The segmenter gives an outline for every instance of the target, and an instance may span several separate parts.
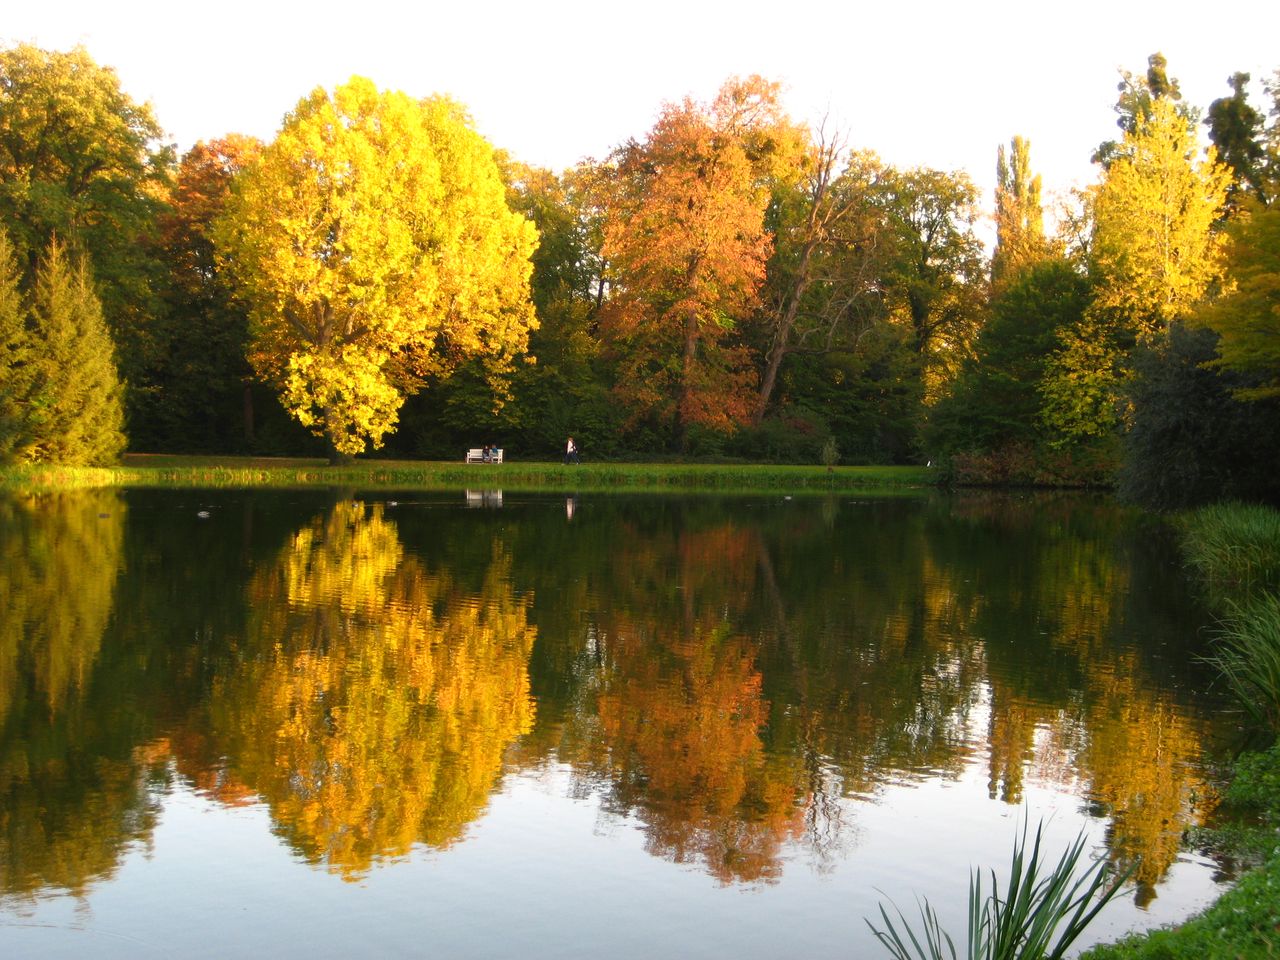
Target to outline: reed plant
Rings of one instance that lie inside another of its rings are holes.
[[[1042,826],[1038,826],[1028,855],[1027,825],[1016,840],[1003,896],[994,870],[990,872],[990,888],[985,888],[981,870],[971,872],[968,895],[968,932],[965,960],[1060,960],[1092,920],[1118,892],[1129,873],[1115,874],[1105,861],[1093,861],[1081,870],[1087,846],[1083,831],[1051,867],[1042,849]],[[896,960],[958,960],[955,942],[943,928],[933,907],[926,899],[920,908],[920,926],[915,929],[895,904],[896,922],[882,903],[880,907],[883,930],[868,922],[874,934]]]
[[[1233,694],[1250,716],[1272,734],[1280,734],[1280,595],[1267,593],[1239,602],[1229,602],[1229,614],[1222,620],[1214,652],[1205,658],[1219,670]]]
[[[1204,579],[1214,594],[1280,590],[1280,510],[1264,506],[1235,503],[1224,503],[1201,508],[1182,517],[1182,549],[1187,562]]]

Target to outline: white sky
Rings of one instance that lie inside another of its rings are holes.
[[[1163,51],[1186,99],[1202,108],[1228,92],[1226,77],[1238,70],[1250,71],[1256,82],[1280,68],[1280,1],[1246,0],[1220,4],[1081,0],[1067,5],[1005,0],[899,1],[738,0],[734,2],[569,0],[517,3],[495,0],[395,3],[384,0],[188,3],[134,0],[9,0],[0,21],[0,44],[25,41],[56,50],[82,43],[99,63],[115,67],[128,94],[153,103],[158,119],[180,148],[236,130],[270,139],[285,112],[317,84],[330,88],[357,73],[417,96],[446,92],[468,106],[482,135],[525,162],[560,169],[648,131],[662,103],[689,94],[708,101],[728,75],[757,73],[784,83],[791,115],[814,123],[828,112],[859,148],[874,149],[890,163],[967,170],[983,190],[983,205],[989,208],[997,146],[1017,133],[1031,139],[1032,161],[1050,194],[1094,179],[1088,158],[1099,141],[1117,135],[1112,110],[1120,66],[1141,74],[1151,51]]]

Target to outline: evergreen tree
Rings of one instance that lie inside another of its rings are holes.
[[[53,240],[37,269],[32,291],[28,329],[30,340],[25,389],[18,399],[22,406],[22,441],[14,452],[18,460],[78,465],[101,465],[113,462],[124,449],[122,390],[115,363],[113,346],[83,258],[73,267],[62,244]]]
[[[16,264],[14,248],[5,231],[0,228],[0,463],[9,460],[21,437],[22,413],[19,397],[25,394],[29,374],[28,359],[30,340],[26,328],[26,317],[20,290],[20,272]]]

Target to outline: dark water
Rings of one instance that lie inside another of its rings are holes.
[[[1041,821],[1055,849],[1086,830],[1094,855],[1138,864],[1134,887],[1099,919],[1095,939],[1178,919],[1213,898],[1219,867],[1180,843],[1214,805],[1204,758],[1231,738],[1237,718],[1211,698],[1203,666],[1204,614],[1190,596],[1166,531],[1153,521],[1090,498],[783,499],[437,494],[110,491],[0,500],[0,956],[209,956],[672,957],[881,956],[863,921],[887,897],[914,913],[914,896],[928,896],[960,935],[969,866],[1002,866],[1023,820]]]

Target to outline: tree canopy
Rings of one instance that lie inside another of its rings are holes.
[[[504,362],[523,349],[534,320],[529,297],[530,256],[537,240],[532,225],[508,208],[492,149],[473,129],[461,107],[446,99],[415,100],[402,93],[379,91],[370,80],[357,77],[330,93],[320,88],[298,103],[279,134],[239,179],[215,234],[221,254],[251,306],[250,360],[258,374],[276,384],[286,407],[304,425],[325,438],[338,455],[351,455],[378,444],[394,424],[404,396],[468,357],[485,354]]]

